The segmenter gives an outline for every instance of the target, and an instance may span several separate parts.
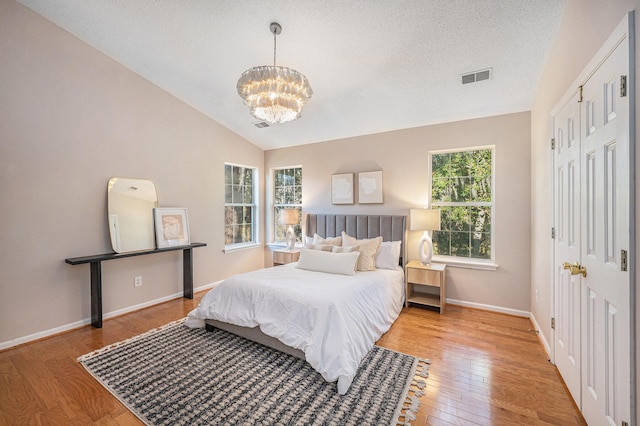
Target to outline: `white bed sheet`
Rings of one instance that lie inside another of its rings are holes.
[[[228,278],[205,295],[197,308],[190,312],[186,324],[192,328],[203,328],[205,319],[213,319],[245,327],[259,326],[262,332],[279,340],[288,346],[302,350],[308,363],[329,382],[338,381],[337,385],[339,394],[346,393],[364,356],[390,327],[402,309],[404,293],[404,275],[401,266],[395,270],[381,269],[375,271],[359,272],[353,276],[340,275],[309,271],[295,268],[295,262],[285,265],[253,271]]]

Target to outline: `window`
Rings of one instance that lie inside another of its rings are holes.
[[[256,169],[249,167],[227,164],[225,164],[225,245],[243,244],[256,242],[256,226],[257,212],[255,195]]]
[[[432,181],[431,188],[431,207],[441,209],[441,230],[433,232],[434,250],[435,255],[449,256],[476,259],[493,259],[492,229],[493,207],[493,146],[459,151],[442,151],[430,153],[430,160]]]
[[[279,217],[280,211],[284,208],[292,208],[298,210],[300,219],[302,218],[302,167],[290,167],[288,168],[278,169],[274,170],[273,177],[274,186],[273,191],[273,224],[274,234],[273,242],[284,242],[286,230],[288,229],[288,225],[283,225],[279,223]],[[296,236],[296,241],[300,242],[302,237],[301,224],[292,225]]]

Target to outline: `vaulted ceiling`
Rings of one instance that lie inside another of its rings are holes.
[[[263,149],[271,149],[446,122],[529,110],[566,4],[566,0],[407,0],[393,1],[371,0],[191,0],[177,1],[146,0],[18,0],[25,5],[127,67]],[[236,93],[236,83],[241,73],[252,66],[273,64],[273,37],[269,30],[270,22],[279,22],[284,30],[277,40],[277,64],[296,69],[308,78],[314,93],[297,121],[260,129]],[[463,85],[460,75],[491,68],[491,79]]]

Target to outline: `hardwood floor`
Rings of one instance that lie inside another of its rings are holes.
[[[526,425],[531,424],[582,425],[586,424],[571,399],[556,369],[548,361],[529,320],[522,318],[448,305],[445,315],[415,307],[405,309],[390,331],[377,342],[380,346],[410,354],[431,359],[430,375],[415,425]],[[0,352],[0,425],[42,424],[47,425],[140,425],[139,421],[76,362],[77,357],[106,345],[125,339],[184,316],[197,305],[204,293],[197,293],[194,300],[180,299],[104,321],[103,329],[95,329],[89,326],[57,336]]]

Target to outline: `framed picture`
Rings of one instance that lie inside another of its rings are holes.
[[[353,187],[354,177],[354,173],[346,173],[344,174],[336,174],[332,175],[331,180],[332,195],[331,200],[332,204],[354,204],[354,191]]]
[[[382,176],[382,171],[373,171],[369,172],[364,172],[358,173],[359,195],[358,202],[362,204],[377,203],[383,203]]]
[[[156,236],[156,242],[157,248],[162,248],[189,245],[190,241],[187,212],[186,208],[154,208],[154,217]]]

